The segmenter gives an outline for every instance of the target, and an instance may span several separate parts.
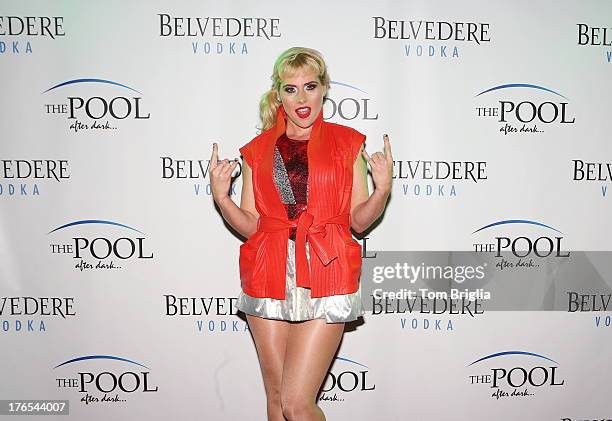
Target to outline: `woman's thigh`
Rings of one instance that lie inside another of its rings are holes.
[[[326,323],[324,319],[315,319],[299,323],[292,324],[289,329],[281,389],[282,398],[286,402],[306,401],[314,403],[318,392],[323,382],[340,343],[344,332],[344,323]]]
[[[246,314],[249,327],[254,339],[260,365],[266,393],[271,398],[280,397],[280,390],[286,346],[289,332],[289,322],[281,320],[268,319]]]

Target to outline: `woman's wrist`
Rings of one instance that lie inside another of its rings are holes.
[[[384,186],[379,187],[376,187],[371,195],[375,195],[385,199],[390,195],[391,191],[391,187],[389,186]]]
[[[223,196],[218,198],[213,197],[214,200],[220,208],[224,209],[229,204],[228,200],[231,202],[233,202],[229,196],[227,194]]]

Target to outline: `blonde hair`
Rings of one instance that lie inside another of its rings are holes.
[[[272,82],[272,87],[261,98],[259,106],[262,126],[262,130],[267,130],[275,124],[277,112],[282,103],[279,99],[282,76],[293,73],[302,69],[313,71],[318,75],[319,82],[325,87],[325,94],[329,90],[330,84],[330,80],[325,62],[321,54],[317,51],[313,49],[302,47],[292,47],[282,53],[275,62],[271,76]]]

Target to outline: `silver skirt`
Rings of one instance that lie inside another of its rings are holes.
[[[346,322],[355,320],[365,313],[361,299],[361,284],[356,292],[349,294],[328,296],[317,298],[311,298],[309,288],[296,287],[295,264],[295,244],[294,240],[289,239],[288,244],[286,287],[286,296],[285,300],[270,298],[263,298],[251,297],[241,290],[238,297],[237,308],[245,313],[266,318],[293,321],[301,321],[322,318],[328,323]],[[310,260],[308,243],[306,243],[307,258]]]

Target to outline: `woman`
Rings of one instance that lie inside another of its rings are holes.
[[[365,136],[353,129],[323,121],[322,106],[330,81],[324,61],[317,51],[305,48],[291,48],[281,54],[274,65],[271,88],[262,98],[260,105],[263,132],[240,149],[244,158],[242,170],[243,184],[240,208],[228,196],[232,173],[238,161],[218,160],[217,144],[213,144],[210,173],[213,196],[227,222],[248,239],[240,248],[240,274],[243,288],[238,297],[238,308],[247,314],[247,321],[255,342],[266,391],[268,420],[324,420],[325,416],[316,403],[316,398],[343,335],[344,323],[363,315],[359,281],[361,266],[361,247],[351,236],[349,226],[358,233],[366,230],[381,214],[391,190],[392,174],[392,156],[388,136],[384,136],[384,153],[376,152],[370,157],[363,147]],[[376,189],[370,197],[368,191],[366,161],[370,168]]]

